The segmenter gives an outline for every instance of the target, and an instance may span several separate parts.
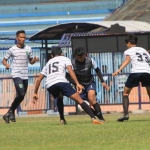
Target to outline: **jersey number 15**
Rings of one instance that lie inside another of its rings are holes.
[[[53,72],[58,72],[58,66],[59,62],[55,62],[49,65],[49,74],[51,74]]]

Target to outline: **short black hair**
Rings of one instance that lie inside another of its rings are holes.
[[[133,34],[130,34],[126,36],[125,42],[127,43],[131,42],[129,43],[133,44],[137,45],[138,40],[137,36]]]
[[[62,53],[62,49],[59,47],[52,47],[51,52],[53,56],[54,57],[58,55],[59,57]]]
[[[84,48],[83,47],[79,47],[75,49],[74,54],[78,56],[86,55],[84,54],[86,53]]]
[[[26,34],[24,30],[19,30],[16,32],[16,36],[17,36],[21,33],[22,33]]]

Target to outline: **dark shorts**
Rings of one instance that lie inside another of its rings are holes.
[[[125,85],[126,87],[130,88],[135,87],[139,85],[139,82],[141,82],[142,86],[145,87],[150,87],[150,74],[148,73],[131,73],[128,77],[126,82]]]
[[[59,83],[57,83],[51,86],[47,89],[54,97],[55,98],[56,98],[61,94],[65,96],[69,97],[77,92],[75,91],[77,90],[73,89],[73,88],[69,83],[61,82]]]
[[[96,93],[96,84],[97,83],[93,82],[91,83],[87,86],[85,88],[80,95],[83,100],[87,100],[88,102],[88,91],[90,90],[94,90]]]

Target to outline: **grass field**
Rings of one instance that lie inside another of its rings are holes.
[[[45,117],[18,117],[16,123],[5,124],[1,118],[0,121],[0,150],[150,150],[150,114],[139,115],[135,115],[131,114],[129,121],[121,122],[121,123],[116,121],[120,115],[104,115],[106,120],[105,124],[101,125],[94,125],[90,122],[90,118],[86,115],[80,116],[65,116],[68,123],[67,125],[59,125],[59,116]]]

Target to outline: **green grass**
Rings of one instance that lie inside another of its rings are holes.
[[[0,123],[0,150],[150,150],[150,114],[140,115],[132,115],[131,113],[129,121],[121,122],[116,121],[120,115],[104,115],[106,120],[105,124],[101,125],[93,125],[90,120],[90,119],[87,115],[79,116],[66,116],[66,121],[67,119],[68,124],[63,126],[59,124],[59,116],[45,117],[36,117],[24,118],[18,117],[16,123],[5,124],[1,118]]]

